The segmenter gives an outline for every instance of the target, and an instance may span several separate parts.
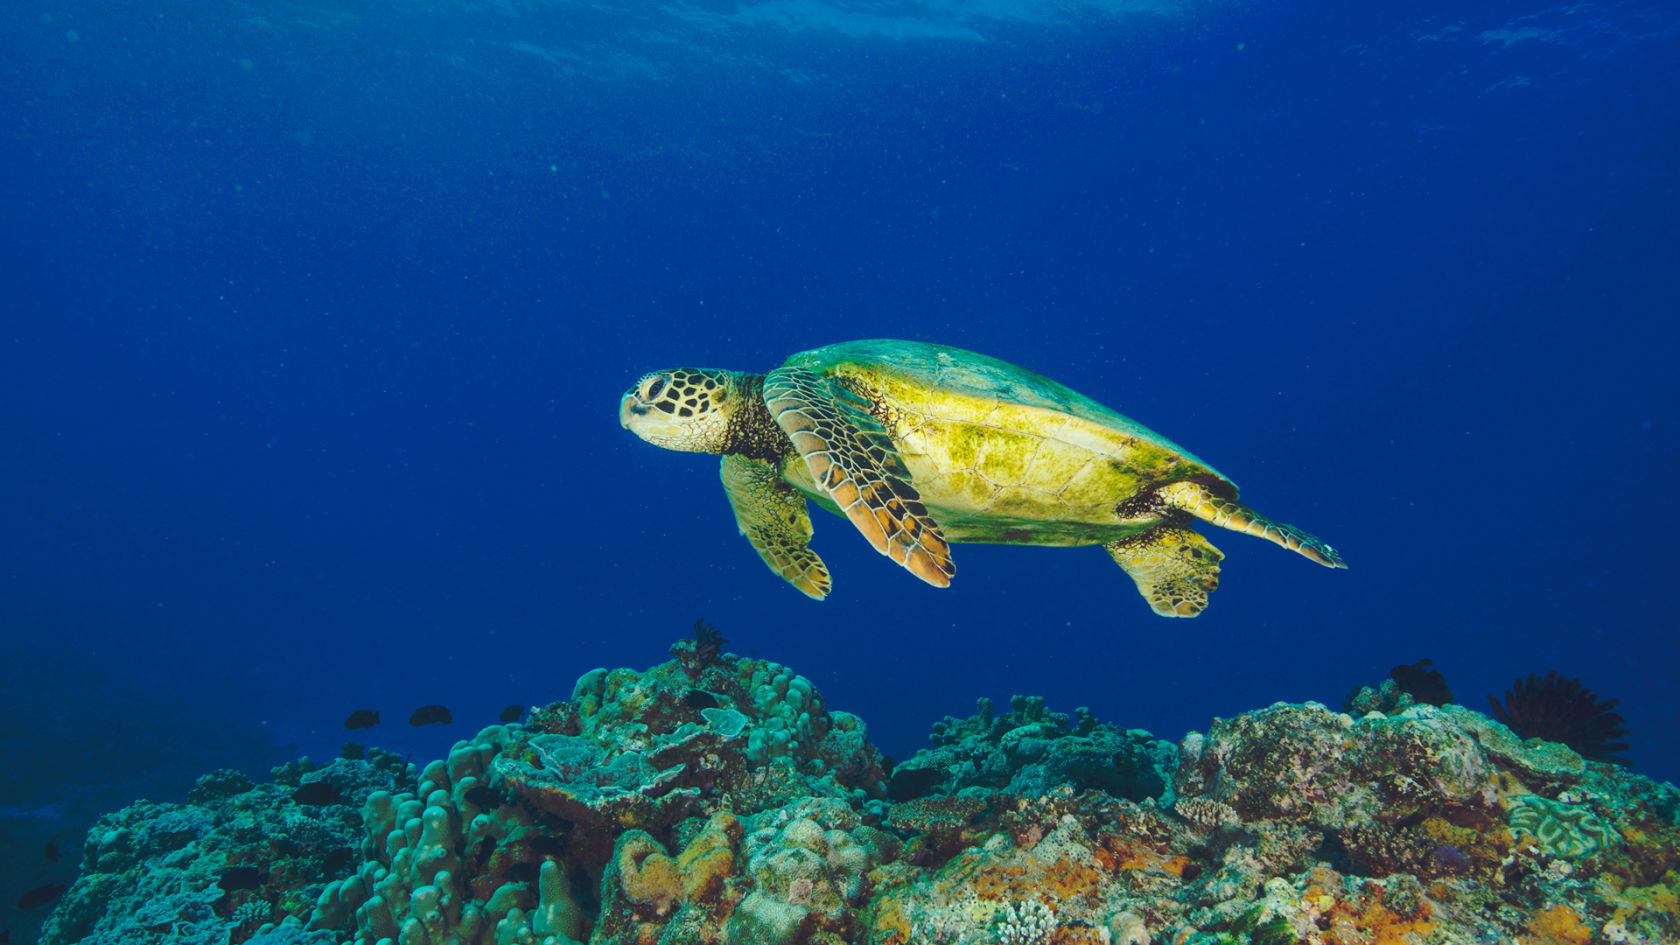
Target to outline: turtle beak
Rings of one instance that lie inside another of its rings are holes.
[[[621,402],[620,417],[621,427],[629,429],[634,418],[639,417],[647,413],[649,408],[640,401],[633,392],[626,395]]]

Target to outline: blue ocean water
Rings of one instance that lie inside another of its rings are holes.
[[[789,0],[618,5],[560,2],[88,2],[10,3],[0,10],[1,489],[2,833],[10,847],[0,924],[22,928],[14,887],[69,880],[90,817],[140,796],[177,797],[199,772],[334,755],[350,739],[431,759],[512,704],[562,700],[590,667],[651,664],[703,617],[740,653],[787,662],[904,758],[941,716],[1023,692],[1169,738],[1274,700],[1329,702],[1426,656],[1472,708],[1529,672],[1559,669],[1621,704],[1636,770],[1680,778],[1674,469],[1680,453],[1680,11],[1665,3],[1034,2],[869,4]],[[1331,541],[1352,567],[1332,573],[1260,541],[1214,533],[1228,558],[1210,610],[1191,622],[1156,618],[1102,551],[957,545],[954,586],[935,591],[875,554],[843,520],[819,514],[815,541],[836,579],[828,601],[810,602],[767,571],[737,532],[711,457],[656,450],[618,427],[618,397],[642,372],[687,364],[764,371],[806,347],[884,335],[982,350],[1054,377],[1182,443],[1235,480],[1252,506]],[[427,702],[450,706],[453,725],[409,728],[408,712]],[[362,707],[382,711],[381,726],[350,733],[341,722]]]

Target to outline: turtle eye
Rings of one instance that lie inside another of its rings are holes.
[[[643,387],[640,396],[643,400],[651,401],[659,395],[666,387],[666,378],[662,375],[656,375],[648,378]]]

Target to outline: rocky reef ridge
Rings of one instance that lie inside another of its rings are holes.
[[[364,945],[1115,945],[1510,943],[1553,945],[1680,942],[1680,790],[1545,741],[1523,741],[1498,722],[1458,706],[1417,705],[1354,717],[1315,703],[1279,704],[1222,720],[1173,744],[1018,696],[1003,715],[983,699],[973,717],[939,722],[930,748],[894,767],[870,744],[860,719],[829,707],[809,680],[776,663],[737,657],[683,641],[671,660],[645,671],[596,669],[580,678],[569,700],[534,711],[526,724],[492,725],[420,769],[385,754],[285,766],[261,786],[232,771],[205,776],[184,805],[139,803],[100,819],[84,843],[81,874],[47,922],[42,945],[177,943]]]

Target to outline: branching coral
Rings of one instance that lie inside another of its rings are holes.
[[[1019,904],[1007,903],[1000,910],[997,928],[999,939],[1004,945],[1038,945],[1048,940],[1058,927],[1054,913],[1042,900],[1032,899]]]
[[[1562,677],[1554,669],[1543,678],[1532,672],[1526,679],[1518,679],[1506,693],[1504,705],[1490,695],[1489,700],[1496,718],[1524,738],[1538,738],[1567,745],[1587,759],[1616,764],[1626,764],[1626,759],[1617,756],[1629,748],[1625,742],[1615,741],[1628,735],[1623,717],[1613,711],[1620,700],[1602,701],[1576,678]]]

